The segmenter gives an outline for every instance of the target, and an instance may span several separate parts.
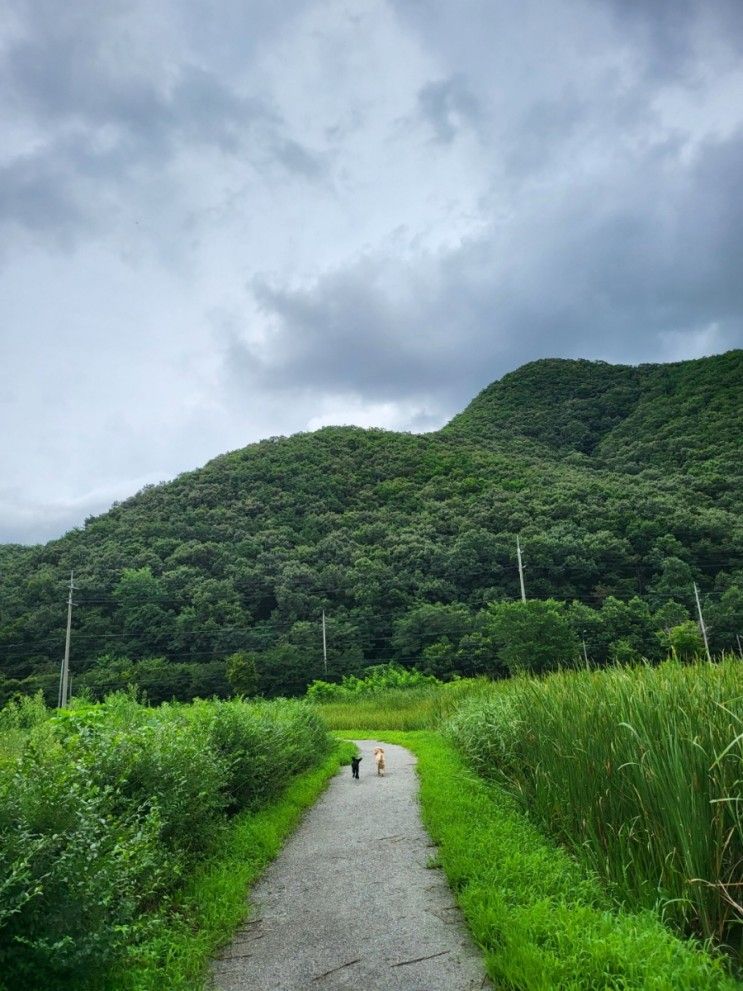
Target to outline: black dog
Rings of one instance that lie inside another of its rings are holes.
[[[352,777],[359,780],[359,765],[363,757],[352,757],[351,760],[352,773]]]

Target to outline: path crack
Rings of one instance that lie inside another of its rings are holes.
[[[442,955],[450,954],[451,950],[444,950],[436,953],[392,964],[390,966],[394,968],[438,957]]]
[[[329,975],[360,962],[362,958],[357,958],[346,963],[340,965],[318,975],[312,978],[313,981],[318,981]]]

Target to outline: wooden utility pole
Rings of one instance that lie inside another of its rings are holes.
[[[326,676],[328,672],[327,659],[327,649],[326,626],[325,610],[323,608],[322,615],[322,625],[323,647],[323,652],[324,672]]]
[[[708,641],[706,628],[703,617],[697,585],[695,581],[693,584],[697,608],[699,625],[701,630],[704,642],[706,654],[708,662],[712,662]]]
[[[526,602],[525,586],[524,582],[523,567],[521,553],[519,536],[517,534],[517,556],[520,582],[521,598],[522,602]]]
[[[67,706],[69,698],[69,663],[71,640],[71,628],[74,582],[74,572],[71,570],[68,599],[68,608],[65,647],[64,658],[62,663],[58,703],[58,707],[63,708]]]

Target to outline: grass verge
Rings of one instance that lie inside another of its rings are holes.
[[[469,770],[451,745],[433,731],[403,732],[364,729],[335,731],[336,736],[380,739],[408,747],[417,757],[423,820],[432,838],[439,846],[439,860],[476,942],[484,952],[487,971],[497,988],[524,991],[615,991],[731,991],[742,986],[728,975],[723,958],[696,943],[674,937],[654,911],[628,912],[613,904],[600,882],[535,827],[502,788],[485,783]]]
[[[248,908],[247,893],[280,850],[286,837],[293,831],[304,811],[315,802],[340,765],[349,763],[356,748],[340,740],[332,754],[319,766],[298,776],[277,801],[257,812],[245,812],[237,815],[225,829],[210,857],[197,868],[178,897],[166,924],[138,953],[138,960],[112,975],[106,985],[106,991],[195,991],[204,987],[208,963],[246,917]]]

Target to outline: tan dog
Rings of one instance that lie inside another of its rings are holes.
[[[376,747],[373,752],[375,761],[377,766],[377,772],[379,776],[383,775],[386,766],[384,750],[380,747]]]

